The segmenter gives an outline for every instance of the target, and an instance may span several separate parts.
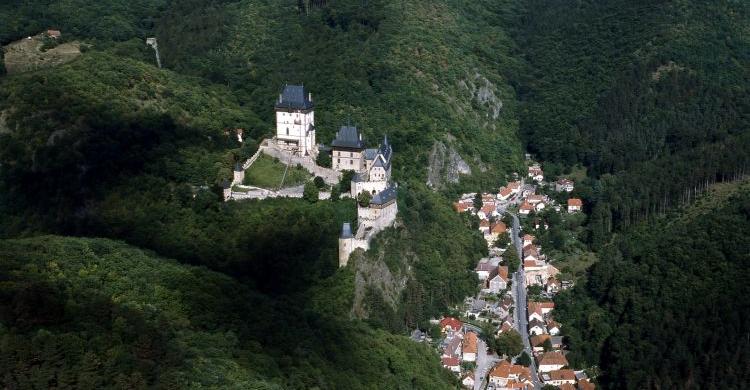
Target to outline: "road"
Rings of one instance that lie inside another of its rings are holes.
[[[474,390],[479,390],[484,388],[484,382],[489,371],[499,359],[496,355],[491,355],[487,354],[487,348],[486,343],[480,339],[478,341],[478,349],[475,374],[475,381]]]
[[[521,336],[524,343],[524,348],[526,352],[531,358],[531,367],[532,382],[537,390],[541,389],[541,384],[538,375],[535,361],[532,352],[528,332],[527,300],[524,274],[522,265],[517,272],[513,274],[513,286],[512,291],[516,308],[514,311],[514,318],[517,330]],[[513,220],[513,224],[511,232],[513,244],[518,252],[519,258],[522,258],[522,241],[519,237],[520,223],[516,214],[511,214]]]

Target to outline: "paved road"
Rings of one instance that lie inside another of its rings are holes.
[[[489,371],[499,359],[496,355],[491,355],[487,354],[487,349],[486,344],[483,340],[479,339],[478,343],[477,366],[475,373],[475,381],[474,390],[479,390],[484,388],[484,381]]]
[[[521,336],[524,343],[524,348],[526,352],[532,358],[531,366],[532,382],[537,390],[541,389],[541,384],[538,375],[536,366],[531,349],[528,331],[527,301],[524,274],[522,266],[513,276],[513,286],[512,290],[516,307],[514,311],[514,318],[517,330]],[[517,215],[511,214],[513,219],[512,234],[512,239],[520,258],[522,253],[522,241],[519,237],[520,224]]]

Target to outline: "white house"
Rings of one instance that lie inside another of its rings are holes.
[[[550,371],[542,375],[541,377],[545,385],[561,386],[565,384],[569,384],[572,385],[576,383],[576,376],[574,371],[570,369],[559,369]]]
[[[533,211],[535,210],[534,206],[529,203],[525,201],[519,206],[519,214],[527,216],[528,215]]]
[[[473,371],[469,371],[464,374],[462,379],[461,382],[463,387],[469,389],[473,389],[475,384],[474,376],[474,372]]]
[[[538,371],[542,373],[547,373],[555,370],[559,370],[564,367],[568,365],[568,361],[562,353],[558,352],[548,352],[539,356],[537,363],[538,363]]]
[[[563,179],[558,180],[555,185],[556,191],[561,192],[572,192],[574,189],[574,182],[568,179],[563,178]]]
[[[317,147],[315,129],[314,107],[311,94],[301,85],[291,85],[287,84],[283,88],[275,104],[276,122],[276,141],[279,146],[296,154],[304,156],[317,156]]]
[[[582,210],[582,206],[583,204],[581,199],[577,198],[570,198],[567,203],[568,205],[567,211],[570,213],[580,212]]]
[[[454,357],[444,357],[440,360],[442,360],[442,365],[446,368],[453,372],[458,373],[460,373],[460,361],[458,358]]]
[[[532,245],[535,238],[534,236],[529,234],[525,234],[523,237],[523,241],[522,246],[525,247],[529,245]]]
[[[528,168],[528,177],[535,181],[540,182],[544,180],[543,172],[541,168],[538,164],[534,164]]]
[[[507,287],[508,278],[502,276],[499,274],[489,280],[489,288],[490,292],[497,294],[501,291],[506,289]]]
[[[535,319],[531,321],[529,321],[529,334],[532,335],[541,335],[546,333],[545,325],[544,322]]]
[[[488,279],[494,277],[497,272],[497,267],[491,263],[488,259],[482,259],[475,268],[475,272],[477,273],[477,276],[480,281],[484,281]]]

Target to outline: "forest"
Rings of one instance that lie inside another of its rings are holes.
[[[473,265],[487,250],[471,221],[450,209],[457,193],[496,189],[524,167],[523,148],[542,162],[548,177],[583,171],[572,195],[584,199],[586,216],[576,220],[549,218],[553,229],[539,239],[561,253],[595,252],[598,262],[589,270],[574,267],[581,283],[557,301],[573,365],[595,369],[603,388],[738,388],[749,379],[739,367],[747,366],[745,289],[738,276],[747,262],[747,189],[741,186],[721,206],[690,207],[722,198],[709,189],[744,178],[750,165],[748,3],[732,1],[700,2],[485,0],[474,1],[292,0],[84,1],[13,0],[0,4],[0,45],[52,28],[91,46],[76,60],[62,66],[9,76],[0,71],[0,318],[1,385],[11,388],[454,388],[456,382],[442,371],[436,356],[401,336],[441,314],[477,289]],[[337,270],[336,239],[342,222],[356,219],[353,200],[319,201],[276,200],[222,203],[220,191],[235,163],[249,157],[273,130],[273,101],[284,83],[303,83],[314,95],[319,142],[328,143],[345,120],[357,125],[371,144],[387,135],[395,149],[394,178],[399,184],[399,222],[345,268]],[[441,144],[454,149],[473,171],[435,189],[426,186],[432,149]],[[405,278],[404,286],[358,285],[359,276],[381,262],[391,274]],[[158,68],[144,37],[158,37],[164,70]],[[237,143],[233,130],[243,128],[246,142]]]

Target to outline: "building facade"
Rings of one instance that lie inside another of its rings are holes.
[[[315,129],[314,107],[311,94],[301,85],[291,85],[287,84],[283,88],[275,104],[276,120],[276,142],[282,148],[301,156],[317,157],[317,149]]]

